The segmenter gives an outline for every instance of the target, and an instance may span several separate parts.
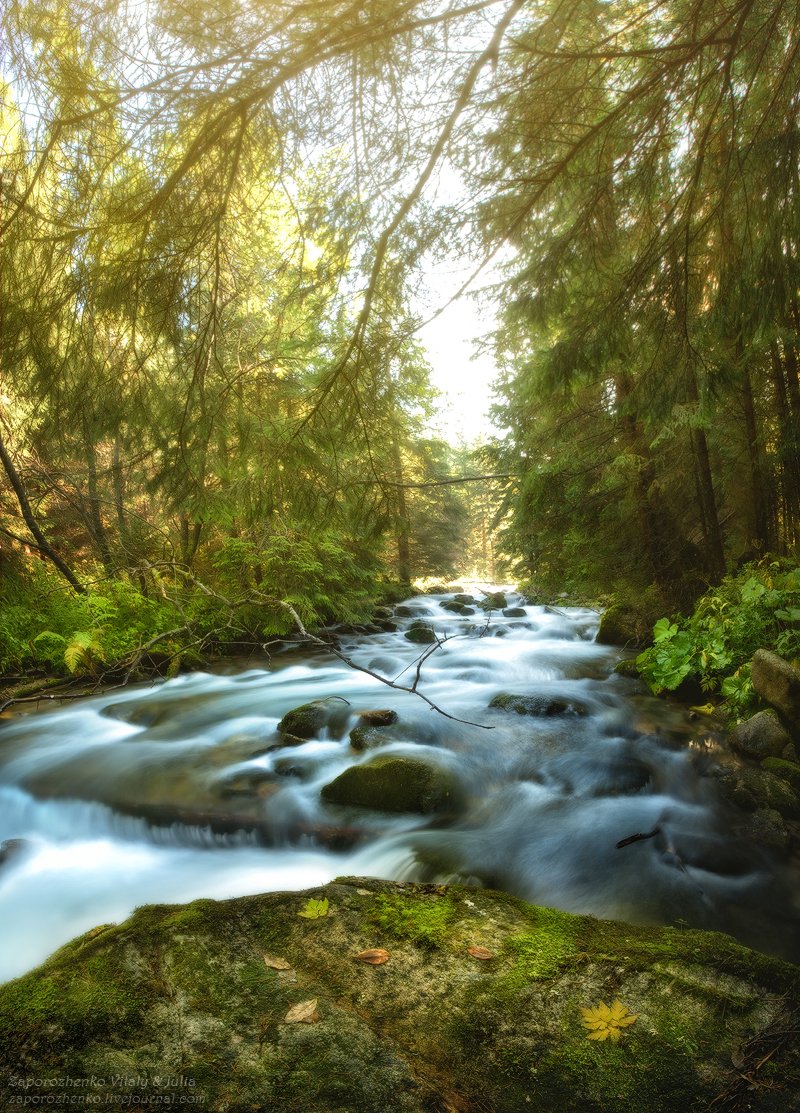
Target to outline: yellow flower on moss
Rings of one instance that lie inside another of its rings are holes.
[[[622,1030],[633,1024],[637,1018],[637,1014],[630,1013],[626,1006],[615,1000],[611,1006],[601,1003],[589,1008],[581,1008],[584,1026],[589,1030],[587,1038],[600,1041],[610,1039],[615,1042],[619,1040]]]

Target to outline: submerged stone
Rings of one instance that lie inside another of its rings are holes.
[[[573,715],[586,715],[586,708],[575,701],[552,696],[540,695],[521,695],[506,693],[498,693],[489,703],[489,708],[513,712],[520,715],[538,716]]]
[[[569,1113],[673,1113],[677,1110],[745,1107],[756,1113],[789,1113],[795,1109],[800,1050],[796,1016],[799,969],[745,949],[722,934],[644,927],[537,908],[503,894],[467,888],[398,884],[366,878],[346,878],[305,893],[274,893],[226,901],[140,908],[126,923],[97,928],[67,945],[39,969],[0,988],[0,1103],[14,1109],[23,1095],[40,1099],[29,1106],[68,1102],[81,1078],[81,1096],[98,1105],[140,1096],[221,1111],[259,1110],[268,1113],[429,1113],[433,1110]],[[618,1002],[631,1023],[609,1030],[617,1039],[590,1039],[582,1010]],[[312,920],[300,916],[311,898],[328,900],[329,914]],[[379,967],[359,962],[356,956],[376,947],[389,953]]]

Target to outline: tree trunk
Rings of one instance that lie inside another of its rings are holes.
[[[708,569],[714,577],[721,578],[724,573],[725,565],[724,547],[713,481],[713,476],[707,439],[704,428],[694,426],[691,430],[691,439],[695,464],[696,486],[705,536],[705,546]],[[696,405],[699,401],[699,394],[694,369],[689,366],[687,378],[687,390],[689,401]]]
[[[84,439],[87,464],[88,490],[88,521],[90,532],[96,545],[107,575],[113,575],[113,563],[108,536],[102,517],[97,475],[96,447],[87,430],[84,431]]]
[[[71,570],[49,543],[35,519],[23,482],[8,453],[0,431],[0,461],[16,496],[22,516],[36,542],[39,551],[50,560],[65,580],[80,594],[86,594],[86,589],[78,581]]]
[[[752,383],[749,372],[746,366],[742,368],[742,395],[750,472],[753,510],[753,536],[763,550],[769,550],[770,543],[769,519],[758,434]]]

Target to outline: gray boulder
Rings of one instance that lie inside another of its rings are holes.
[[[752,683],[757,694],[775,709],[794,733],[800,732],[800,672],[778,655],[766,649],[759,649],[754,655],[751,668]]]
[[[731,743],[734,749],[746,756],[759,760],[769,757],[780,757],[792,740],[773,711],[763,711],[736,725],[731,734]]]

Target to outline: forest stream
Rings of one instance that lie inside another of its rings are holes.
[[[223,673],[193,673],[155,685],[116,690],[0,727],[0,903],[0,979],[13,978],[42,961],[59,945],[96,925],[125,919],[136,905],[309,888],[343,874],[438,882],[458,881],[503,889],[533,902],[572,911],[649,923],[675,923],[730,932],[746,944],[798,960],[797,877],[793,867],[733,834],[734,810],[719,797],[711,771],[718,762],[731,760],[724,746],[681,708],[656,699],[613,671],[620,651],[595,643],[599,615],[588,609],[533,606],[509,592],[505,610],[454,614],[451,595],[413,597],[395,617],[396,631],[341,637],[341,650],[358,665],[410,686],[417,660],[428,648],[405,638],[411,623],[424,619],[444,641],[424,662],[418,689],[453,718],[443,716],[413,694],[388,687],[321,650],[291,651]],[[351,766],[374,762],[377,755],[413,758],[433,766],[450,785],[446,806],[395,813],[324,801],[320,791]],[[275,728],[287,711],[317,699],[329,708],[328,724],[308,740],[284,745]],[[368,730],[370,749],[356,750],[348,738],[363,711],[396,711],[397,722]]]

